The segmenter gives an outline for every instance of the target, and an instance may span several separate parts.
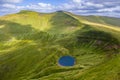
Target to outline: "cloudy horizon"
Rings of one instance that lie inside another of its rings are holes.
[[[57,1],[59,0],[54,0],[54,3],[53,0],[35,0],[37,1],[33,0],[0,0],[0,16],[8,14],[16,13],[22,10],[31,10],[39,12],[42,12],[46,13],[53,12],[61,10],[70,12],[80,15],[96,15],[103,16],[116,17],[120,18],[120,0],[112,1],[114,0],[65,0]]]

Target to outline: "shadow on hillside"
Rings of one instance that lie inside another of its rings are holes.
[[[52,16],[51,20],[50,18],[50,23],[52,24],[52,28],[48,31],[53,32],[55,32],[60,33],[68,27],[72,27],[74,29],[76,27],[81,25],[81,23],[77,20],[69,15],[63,12],[57,12],[53,15],[55,16]]]
[[[23,36],[24,38],[24,34],[25,36],[26,34],[35,32],[35,29],[30,26],[32,25],[22,25],[18,23],[13,22],[4,20],[0,20],[0,26],[4,25],[3,26],[5,27],[0,28],[0,36],[3,35],[4,36],[3,40],[7,40],[11,38],[9,37],[14,37],[18,39],[21,39],[19,38]],[[2,40],[2,39],[1,38],[1,40]]]
[[[71,26],[75,26],[75,27],[80,25],[80,22],[74,18],[69,15],[65,14],[67,13],[61,12],[56,12],[56,14],[51,18],[50,22],[51,22],[53,26],[59,26],[60,27],[65,26],[63,27]]]
[[[101,47],[102,49],[110,51],[108,50],[112,51],[110,50],[118,50],[120,47],[120,41],[112,35],[109,33],[102,31],[97,30],[93,28],[90,28],[88,24],[88,27],[87,25],[81,29],[82,32],[79,31],[76,38],[77,40],[77,42],[78,44],[83,43],[88,44],[92,42],[93,42],[93,46],[97,47]]]

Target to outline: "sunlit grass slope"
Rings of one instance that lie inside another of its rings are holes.
[[[83,18],[89,21],[97,23],[109,25],[116,26],[120,26],[120,22],[119,24],[120,19],[118,18],[111,17],[99,16],[84,16]]]
[[[83,21],[86,21],[100,24],[112,26],[116,26],[120,27],[120,22],[119,24],[120,18],[109,17],[105,16],[94,16],[96,15],[86,16],[74,15],[68,12],[65,12],[68,14],[72,16],[76,16],[78,18]]]
[[[32,11],[25,11],[25,10],[15,14],[7,15],[0,18],[0,80],[119,80],[120,78],[119,72],[120,66],[119,62],[120,60],[120,55],[119,57],[120,49],[120,36],[119,27],[113,27],[119,24],[114,25],[109,23],[105,24],[84,19],[80,16],[77,16],[73,14],[67,12],[61,11],[45,14],[47,13],[40,13]],[[69,55],[74,57],[76,62],[74,66],[68,67],[59,66],[58,61],[61,56],[66,56],[64,55]],[[119,19],[114,19],[117,20]]]
[[[74,80],[120,80],[120,64],[119,63],[120,59],[120,55],[118,55],[108,61],[106,62],[101,63],[103,64],[97,65],[97,66],[85,71],[82,75],[80,73],[79,76],[76,76],[78,77]]]
[[[55,34],[55,32],[58,33],[66,33],[71,32],[77,29],[79,29],[78,26],[81,26],[79,21],[78,21],[72,17],[68,15],[63,12],[58,12],[46,14],[47,13],[38,13],[36,12],[23,10],[23,11],[18,12],[20,13],[8,15],[1,18],[3,20],[9,21],[12,22],[23,25],[28,25],[35,29],[39,30],[40,31],[48,31],[53,32],[53,30]],[[4,25],[5,24],[1,25],[4,26]]]
[[[6,15],[8,16],[3,17],[3,20],[7,20],[10,21],[23,25],[29,25],[39,30],[46,30],[50,28],[51,26],[49,22],[49,20],[52,15],[53,14],[49,15],[51,14],[41,14],[43,13],[40,14],[36,12],[30,11],[22,11],[16,14]]]

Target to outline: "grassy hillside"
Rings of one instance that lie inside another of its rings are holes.
[[[7,16],[2,17],[1,20],[9,21],[12,22],[22,25],[26,25],[30,26],[35,29],[39,31],[43,31],[47,32],[50,31],[48,32],[61,33],[66,33],[71,32],[77,29],[79,29],[78,26],[81,26],[79,21],[78,21],[72,17],[68,15],[63,12],[58,12],[46,14],[44,13],[39,13],[31,11],[20,11],[20,12],[16,14],[12,14]],[[7,25],[7,23],[3,23],[3,27],[4,25],[5,24]]]
[[[120,18],[109,17],[105,16],[93,16],[95,15],[88,16],[84,16],[74,15],[75,16],[79,18],[81,20],[85,20],[90,22],[102,24],[112,26],[120,27],[120,22],[119,24]],[[67,12],[66,13],[73,15],[71,14],[72,13]]]
[[[120,55],[118,55],[116,56],[110,60],[101,64],[102,65],[97,65],[96,67],[92,68],[87,71],[86,71],[80,76],[78,77],[77,75],[78,79],[77,77],[76,80],[119,80],[120,78],[120,67],[119,63],[120,59]]]
[[[98,22],[95,22],[91,20],[87,20],[85,17],[77,16],[73,14],[66,12],[60,11],[53,13],[45,14],[47,13],[39,13],[32,11],[20,11],[22,12],[1,17],[0,20],[0,80],[119,80],[120,78],[119,72],[120,64],[119,66],[120,56],[119,57],[120,49],[120,32],[118,27],[113,27],[119,24],[113,23],[115,24],[111,24],[105,20],[106,24]],[[68,67],[64,67],[59,65],[58,62],[59,58],[66,55],[69,55],[74,57],[76,62],[74,66]]]

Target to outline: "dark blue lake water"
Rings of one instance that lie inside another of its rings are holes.
[[[73,66],[75,63],[75,59],[71,56],[64,56],[60,58],[59,61],[58,61],[61,66]]]

